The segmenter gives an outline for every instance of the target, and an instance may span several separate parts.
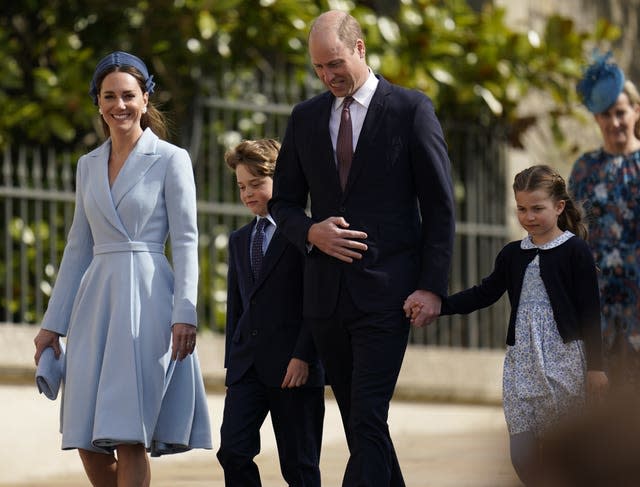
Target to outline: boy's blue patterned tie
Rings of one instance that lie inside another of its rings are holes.
[[[252,271],[254,280],[259,276],[263,258],[263,245],[265,234],[265,227],[270,223],[268,218],[260,218],[257,223],[254,237],[251,246],[251,256],[250,254]]]

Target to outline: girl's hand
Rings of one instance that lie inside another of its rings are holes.
[[[415,322],[416,319],[420,313],[423,308],[423,304],[421,303],[413,303],[410,307],[410,313],[409,317],[411,322]]]
[[[407,318],[409,318],[410,322],[413,324],[423,308],[423,304],[417,301],[413,300],[409,296],[405,301],[403,305],[403,309]]]
[[[594,402],[601,402],[608,388],[608,379],[606,375],[603,371],[589,370],[587,373],[587,383],[586,385],[587,397]]]

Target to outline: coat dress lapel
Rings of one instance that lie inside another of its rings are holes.
[[[123,198],[145,175],[155,162],[161,158],[160,154],[156,153],[156,149],[158,138],[148,127],[143,133],[134,147],[117,177],[111,189],[114,206],[117,208]]]
[[[87,155],[93,159],[87,165],[89,173],[88,182],[86,185],[86,190],[91,193],[96,202],[96,206],[103,214],[108,222],[116,229],[124,235],[128,237],[127,232],[116,210],[109,185],[108,168],[108,163],[111,147],[110,139]],[[83,188],[77,188],[77,190],[83,190]]]
[[[151,130],[147,128],[130,154],[115,181],[113,187],[109,187],[108,164],[111,148],[111,143],[110,139],[88,155],[96,159],[90,166],[91,175],[89,187],[100,209],[109,223],[129,239],[128,233],[117,211],[118,205],[122,199],[144,176],[153,165],[161,156],[156,153],[156,146],[159,139]]]

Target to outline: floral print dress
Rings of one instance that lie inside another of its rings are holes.
[[[575,340],[564,343],[558,331],[550,301],[540,274],[539,255],[536,255],[525,271],[515,324],[515,345],[507,347],[503,376],[503,402],[506,422],[511,435],[531,431],[539,437],[567,413],[584,404],[586,368],[586,359],[582,340]],[[541,246],[536,246],[529,236],[522,240],[521,249],[549,249],[561,245],[574,235],[566,230],[561,236]]]
[[[634,351],[640,352],[640,150],[626,155],[614,155],[600,149],[583,155],[575,162],[569,181],[569,187],[577,201],[582,204],[587,214],[589,227],[588,241],[599,269],[598,276],[603,319],[602,326],[605,355],[609,354],[617,339],[623,338]]]

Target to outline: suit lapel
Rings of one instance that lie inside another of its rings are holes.
[[[161,155],[155,152],[158,138],[150,129],[146,129],[138,141],[118,175],[111,190],[113,201],[116,209],[122,199],[144,176],[156,161],[160,159]]]
[[[371,152],[370,147],[378,135],[380,128],[383,124],[387,107],[387,97],[390,87],[388,82],[383,78],[379,76],[379,82],[376,90],[372,98],[359,136],[345,190],[345,196],[367,162],[367,157],[371,157]]]
[[[335,186],[340,192],[340,183],[329,127],[331,113],[335,97],[329,92],[325,92],[323,97],[319,98],[320,110],[319,117],[313,121],[314,136],[310,138],[314,146],[310,152],[312,154],[325,155],[319,158],[325,166],[328,177],[328,184]]]
[[[260,275],[257,278],[254,284],[253,291],[254,292],[258,289],[275,266],[285,249],[288,242],[285,236],[276,228],[263,259]]]
[[[244,282],[240,289],[252,289],[254,285],[250,260],[250,256],[251,234],[255,225],[256,221],[254,217],[252,224],[246,227],[239,235],[239,261],[237,265],[239,275],[238,280],[242,280]]]

